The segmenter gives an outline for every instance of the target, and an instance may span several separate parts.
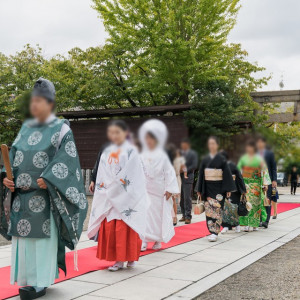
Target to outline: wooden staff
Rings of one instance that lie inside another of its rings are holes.
[[[1,150],[3,158],[4,165],[6,170],[6,176],[9,180],[13,180],[13,175],[10,162],[9,155],[9,150],[7,145],[6,144],[2,144],[1,146]]]

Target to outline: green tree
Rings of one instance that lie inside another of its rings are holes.
[[[262,69],[246,61],[247,53],[241,50],[239,45],[226,43],[228,36],[235,23],[239,7],[239,1],[225,0],[192,0],[188,1],[174,0],[141,0],[137,1],[119,0],[94,0],[95,8],[99,13],[110,36],[108,43],[116,52],[120,53],[120,59],[127,66],[130,77],[127,81],[131,87],[128,92],[134,101],[131,105],[188,103],[195,95],[198,85],[213,80],[229,80],[241,94],[245,90],[252,90],[264,83],[265,79],[255,79],[252,75]]]

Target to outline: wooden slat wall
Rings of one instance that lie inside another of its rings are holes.
[[[106,135],[106,129],[108,120],[86,120],[82,121],[71,121],[71,127],[74,133],[75,138],[80,158],[81,164],[82,169],[92,169],[96,160],[98,152],[102,145],[107,142]],[[171,117],[158,117],[157,119],[164,121],[167,126],[169,130],[169,141],[179,146],[181,140],[188,136],[188,129],[184,123],[183,116],[173,116]],[[132,132],[136,135],[139,127],[148,118],[129,118],[125,120],[129,125]]]

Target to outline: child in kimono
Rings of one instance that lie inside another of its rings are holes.
[[[148,205],[147,198],[145,177],[142,166],[141,160],[136,147],[127,141],[128,131],[127,124],[121,120],[112,120],[108,126],[108,137],[111,143],[103,152],[101,156],[96,180],[91,217],[89,222],[88,235],[91,239],[98,235],[98,245],[97,256],[100,260],[115,261],[115,264],[108,269],[111,271],[117,271],[124,268],[124,263],[127,262],[127,268],[134,267],[139,258],[142,243],[141,239],[145,238],[146,225],[145,221],[146,217],[146,212]]]
[[[217,241],[218,233],[219,235],[222,222],[222,209],[224,205],[225,197],[229,198],[231,196],[231,192],[236,189],[231,172],[225,158],[220,154],[218,153],[219,143],[218,139],[212,135],[208,140],[209,155],[203,159],[200,166],[198,184],[198,195],[201,196],[204,201],[207,227],[210,233],[208,239],[211,243]]]
[[[179,194],[179,190],[177,181],[175,171],[164,149],[168,134],[167,129],[164,123],[158,120],[150,120],[145,122],[140,129],[139,135],[142,146],[142,151],[141,156],[146,178],[148,196],[150,200],[150,206],[147,211],[146,225],[147,223],[145,239],[144,237],[141,251],[146,251],[149,242],[154,242],[152,249],[157,250],[161,248],[161,242],[168,243],[175,234],[173,223],[172,214],[173,204],[172,195]]]
[[[16,283],[20,286],[26,286],[19,289],[21,300],[35,299],[46,294],[46,288],[53,284],[58,275],[58,266],[66,273],[65,258],[65,245],[73,250],[79,241],[87,211],[87,203],[78,155],[71,130],[67,122],[59,119],[53,114],[55,103],[55,89],[53,84],[48,80],[41,78],[34,85],[30,103],[30,111],[34,119],[25,121],[11,148],[10,159],[14,178],[13,182],[4,176],[3,185],[12,192],[12,202],[8,227],[1,215],[2,223],[0,227],[0,232],[7,237],[12,237],[11,281],[12,285]],[[0,204],[3,208],[3,199],[1,199]]]

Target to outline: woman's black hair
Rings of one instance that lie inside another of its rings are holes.
[[[216,136],[209,136],[208,141],[212,139],[213,140],[219,145],[220,145],[220,141],[218,137]]]
[[[118,127],[124,131],[128,131],[129,129],[129,127],[125,121],[121,120],[111,120],[110,122],[109,120],[108,127],[115,126],[117,126]]]
[[[149,136],[156,141],[158,141],[156,136],[150,131],[147,131],[147,135]]]
[[[248,141],[247,139],[246,146],[247,147],[252,147],[255,151],[256,152],[257,151],[256,142],[254,139],[249,139]]]
[[[227,152],[225,150],[221,150],[219,153],[227,160],[229,160],[229,156]]]

